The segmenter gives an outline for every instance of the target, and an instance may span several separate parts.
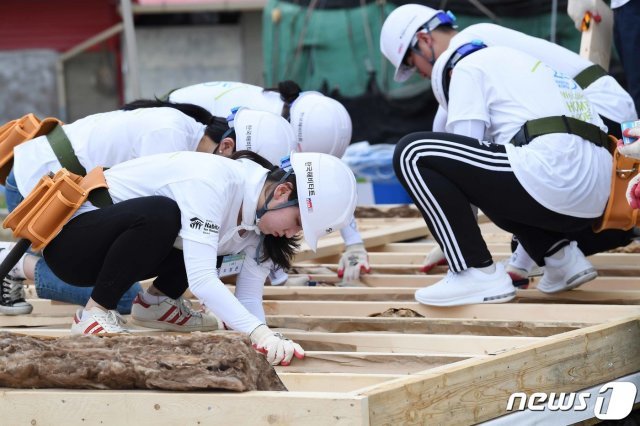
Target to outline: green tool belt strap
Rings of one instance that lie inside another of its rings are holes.
[[[80,163],[66,134],[61,125],[56,125],[53,130],[46,135],[49,143],[52,149],[62,166],[74,174],[82,176],[86,176],[86,170]],[[114,204],[107,189],[108,188],[97,188],[90,192],[88,198],[91,203],[96,206],[101,208]]]
[[[516,134],[512,139],[510,143],[516,146],[522,146],[527,144],[536,137],[553,133],[565,133],[579,136],[599,146],[607,148],[609,144],[609,139],[606,133],[596,126],[592,124],[571,117],[563,116],[553,116],[527,121]]]
[[[608,75],[606,70],[599,65],[595,64],[588,67],[576,75],[573,79],[582,89],[586,88],[592,83],[601,77]]]

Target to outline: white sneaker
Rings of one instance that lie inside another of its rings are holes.
[[[78,309],[74,316],[71,328],[71,334],[79,335],[80,334],[100,334],[123,333],[130,332],[121,325],[126,322],[118,312],[114,310],[105,311],[97,307],[85,311],[85,316],[83,319],[83,308]]]
[[[563,248],[562,251],[564,256],[560,259],[555,259],[552,257],[545,257],[545,263],[546,265],[544,274],[537,286],[538,290],[544,293],[555,293],[575,288],[596,278],[598,274],[595,268],[586,258],[578,247],[576,242],[572,241],[569,245]]]
[[[510,278],[502,264],[497,263],[495,273],[487,274],[475,268],[470,268],[464,271],[457,273],[449,271],[445,278],[432,285],[416,291],[415,298],[418,302],[428,305],[441,306],[451,306],[481,303],[503,303],[511,300],[517,295]]]
[[[131,314],[134,323],[150,328],[185,332],[194,331],[210,331],[224,329],[222,322],[211,313],[199,312],[192,309],[190,302],[182,298],[176,299],[166,298],[158,304],[150,304],[145,302],[139,292],[133,302]]]

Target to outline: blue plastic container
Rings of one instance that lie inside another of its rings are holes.
[[[372,182],[375,204],[410,204],[414,202],[398,180],[390,180],[383,182]]]

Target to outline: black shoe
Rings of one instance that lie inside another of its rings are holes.
[[[7,276],[3,281],[0,287],[0,313],[6,315],[19,315],[30,314],[34,307],[25,300],[24,288],[21,280]]]

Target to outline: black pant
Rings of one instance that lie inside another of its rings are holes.
[[[153,284],[168,297],[179,298],[188,286],[182,251],[172,247],[181,227],[180,211],[175,201],[163,196],[151,196],[124,201],[104,208],[81,214],[66,224],[61,231],[44,250],[44,259],[58,277],[77,286],[93,286],[92,299],[107,309],[115,309],[117,303],[133,282],[158,276]]]
[[[497,226],[515,234],[530,256],[539,264],[544,264],[544,257],[549,256],[568,243],[567,233],[580,231],[589,227],[595,219],[578,218],[551,211],[534,200],[521,185],[512,171],[504,146],[482,143],[475,139],[444,133],[420,132],[405,136],[397,144],[394,155],[394,166],[396,174],[422,213],[432,234],[442,248],[451,269],[457,272],[473,267],[489,266],[492,260],[470,205],[477,205]]]

